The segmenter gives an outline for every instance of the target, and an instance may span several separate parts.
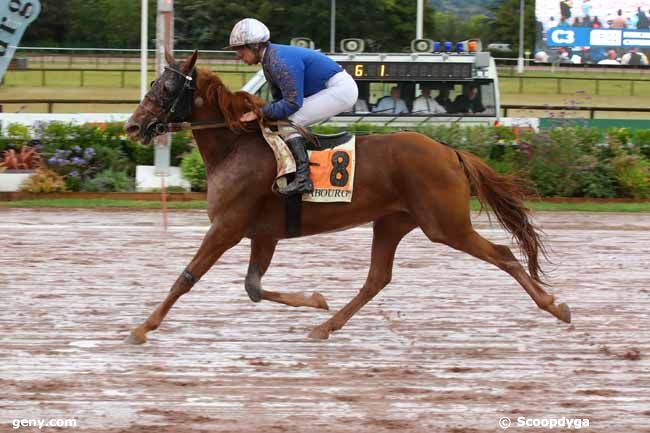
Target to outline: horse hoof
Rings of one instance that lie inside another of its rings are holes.
[[[316,304],[315,308],[327,310],[329,310],[329,307],[324,296],[317,292],[313,292],[311,298],[312,296],[312,300],[314,300]]]
[[[327,340],[329,337],[329,331],[321,327],[316,327],[310,332],[308,336],[310,339],[321,340]]]
[[[566,323],[571,323],[571,312],[569,306],[565,303],[561,303],[558,307],[560,314],[559,319]]]
[[[129,336],[125,338],[124,343],[129,344],[136,345],[140,345],[145,343],[146,341],[146,337],[136,335],[135,332],[131,332]]]
[[[565,302],[557,306],[552,304],[548,306],[548,311],[558,319],[566,323],[571,323],[571,314],[569,306]]]

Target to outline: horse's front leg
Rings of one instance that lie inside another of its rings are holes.
[[[251,240],[251,256],[248,270],[245,282],[245,288],[250,298],[254,302],[259,302],[265,300],[276,302],[295,307],[305,306],[328,310],[329,308],[325,299],[320,293],[314,292],[310,295],[301,292],[297,293],[282,293],[263,290],[261,284],[261,279],[267,270],[269,266],[277,244],[277,240],[269,239],[256,238]]]
[[[236,230],[229,231],[222,225],[213,224],[205,236],[199,249],[190,263],[178,278],[165,299],[147,319],[144,323],[134,329],[124,342],[132,344],[142,344],[146,342],[146,334],[150,331],[157,329],[173,305],[181,296],[190,291],[194,285],[212,266],[221,256],[224,252],[237,244],[243,236]]]

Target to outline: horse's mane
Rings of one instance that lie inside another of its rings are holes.
[[[235,132],[239,132],[249,129],[238,120],[243,114],[249,111],[256,111],[259,118],[261,114],[260,108],[264,105],[264,101],[256,96],[244,91],[240,91],[232,92],[225,86],[218,75],[209,69],[203,68],[197,68],[197,92],[201,94],[205,99],[208,106],[217,106],[223,117],[223,119],[229,129]]]

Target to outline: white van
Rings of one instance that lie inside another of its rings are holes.
[[[478,124],[492,125],[499,119],[500,103],[497,71],[494,60],[488,52],[449,52],[385,54],[379,53],[354,53],[330,54],[329,56],[344,68],[357,82],[359,89],[359,99],[352,110],[341,114],[329,120],[327,124],[337,126],[343,126],[355,123],[366,123],[405,127],[421,126],[438,123],[472,125]],[[423,89],[429,89],[431,96],[435,98],[446,94],[450,104],[444,104],[445,111],[437,114],[413,111],[414,100],[421,95]],[[408,107],[408,113],[390,114],[376,108],[381,100],[388,97],[393,87],[399,88],[401,97]],[[261,70],[242,88],[268,101],[272,99],[264,75]],[[458,97],[467,92],[471,86],[479,99],[478,110],[463,112],[458,111],[458,106],[454,104]]]

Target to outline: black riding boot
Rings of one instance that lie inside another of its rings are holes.
[[[287,140],[287,143],[294,157],[296,164],[296,172],[294,180],[285,187],[278,190],[278,192],[284,195],[289,195],[307,193],[313,192],[313,184],[309,176],[309,162],[307,152],[305,148],[306,140],[301,136]]]

